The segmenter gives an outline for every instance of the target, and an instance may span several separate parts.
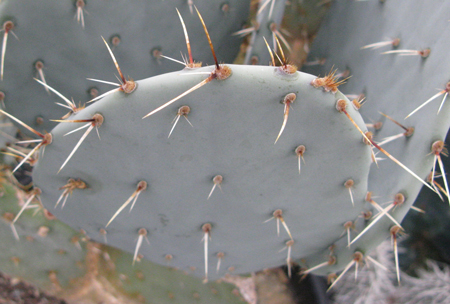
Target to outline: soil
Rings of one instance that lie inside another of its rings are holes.
[[[15,278],[12,278],[1,273],[0,274],[0,304],[67,304],[64,300],[58,299],[56,297],[48,295],[40,291],[34,286]]]

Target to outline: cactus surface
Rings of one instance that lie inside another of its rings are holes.
[[[183,269],[194,267],[205,271],[196,274],[216,279],[224,274],[207,272],[221,261],[225,269],[230,268],[240,274],[302,258],[308,266],[329,262],[325,267],[313,270],[324,274],[359,264],[367,253],[386,237],[398,235],[399,230],[391,230],[407,213],[433,164],[433,157],[426,158],[435,142],[444,137],[449,126],[445,118],[449,110],[446,104],[433,124],[415,125],[414,133],[389,143],[390,154],[384,150],[388,160],[372,166],[371,148],[363,143],[366,128],[357,111],[360,103],[348,101],[337,89],[337,76],[333,72],[321,79],[288,70],[290,66],[284,63],[282,67],[260,67],[230,66],[232,73],[226,80],[216,79],[221,67],[190,71],[162,75],[138,83],[138,89],[130,94],[116,93],[76,114],[91,132],[95,127],[106,138],[101,141],[86,132],[82,137],[63,136],[77,129],[79,124],[64,122],[51,132],[55,140],[48,148],[50,158],[41,158],[34,173],[35,183],[41,188],[46,202],[61,200],[66,195],[59,190],[71,179],[81,179],[88,185],[86,189],[75,191],[81,201],[66,207],[69,211],[56,211],[58,217],[91,235],[108,225],[111,244],[163,264],[164,255],[171,254],[174,265]],[[181,128],[184,137],[177,137],[177,127],[172,138],[165,139],[164,122],[183,116],[199,126]],[[271,238],[261,239],[271,231],[268,224],[260,224],[273,217],[284,226],[287,238],[270,243]],[[128,192],[122,200],[129,204],[139,192],[139,211],[123,214],[123,201],[114,206],[101,204]],[[386,197],[390,205],[384,209],[366,195],[369,191]],[[281,131],[277,132],[280,116],[275,109],[284,101],[284,117]],[[377,136],[385,132],[391,136],[398,125],[386,123]],[[287,121],[291,104],[299,106],[300,112]],[[181,105],[180,97],[189,108],[189,112],[183,112],[171,103]],[[287,256],[274,255],[270,248],[286,249]],[[314,220],[318,214],[330,214],[325,223]],[[227,184],[232,190],[232,197],[219,193]],[[378,210],[383,215],[359,219],[361,214],[376,214]],[[271,147],[269,137],[276,135],[276,145]],[[406,109],[400,102],[393,106],[398,111]],[[169,100],[167,104],[145,115],[159,104]],[[212,74],[207,78],[197,75],[198,71]],[[294,93],[296,98],[286,103],[287,95]],[[143,241],[147,238],[158,245],[150,246]],[[196,237],[204,242],[204,246],[192,241]],[[125,154],[127,160],[113,164]],[[137,185],[145,181],[146,191]],[[356,239],[354,230],[362,232]],[[251,189],[262,189],[258,195]],[[213,258],[221,252],[224,258]],[[297,221],[289,219],[291,213]],[[138,121],[140,115],[147,119]]]
[[[79,266],[83,264],[84,254],[80,239],[81,234],[64,224],[56,220],[46,212],[47,217],[43,215],[42,207],[34,217],[37,209],[26,210],[15,224],[15,228],[21,237],[20,242],[16,240],[10,226],[15,217],[19,213],[24,202],[19,206],[15,191],[11,185],[2,184],[2,197],[0,203],[1,221],[1,238],[0,257],[1,271],[33,282],[43,289],[55,292],[61,288],[66,288],[71,280],[83,275],[84,271]],[[31,206],[37,207],[38,203],[33,201]]]
[[[2,198],[0,202],[1,225],[0,234],[1,243],[0,252],[1,271],[30,282],[52,294],[62,297],[69,303],[89,303],[94,300],[112,303],[170,303],[181,300],[185,303],[212,303],[217,304],[244,303],[239,297],[232,293],[233,286],[225,283],[202,284],[201,280],[170,267],[171,263],[168,259],[165,266],[157,265],[145,260],[140,260],[137,267],[130,267],[129,262],[132,257],[114,248],[90,242],[84,234],[76,231],[58,220],[41,209],[36,214],[36,208],[24,211],[15,223],[15,227],[21,238],[18,242],[11,232],[10,224],[22,207],[18,202],[15,189],[8,183],[3,184]],[[38,204],[36,199],[31,206]],[[108,236],[102,235],[104,241]]]
[[[446,58],[446,51],[448,44],[445,37],[450,28],[444,13],[448,8],[448,4],[440,1],[431,1],[426,3],[414,2],[414,9],[401,1],[371,2],[357,2],[335,1],[332,6],[329,15],[324,21],[311,50],[310,59],[326,58],[327,65],[304,67],[304,71],[322,75],[334,66],[341,72],[347,70],[353,75],[342,88],[343,92],[353,95],[365,94],[366,100],[360,111],[364,119],[369,125],[376,142],[382,142],[385,138],[407,132],[382,114],[387,115],[407,128],[415,127],[412,136],[402,136],[382,146],[400,161],[425,180],[433,166],[436,173],[442,172],[432,149],[433,142],[444,141],[449,127],[449,106],[447,100],[437,114],[442,101],[446,99],[448,77],[447,73],[450,63]],[[400,222],[413,203],[420,189],[419,183],[388,159],[379,162],[379,168],[372,167],[369,177],[369,191],[380,198],[375,200],[380,203],[391,201],[395,193],[403,193],[406,198],[405,203],[389,212]],[[390,236],[389,229],[395,224],[385,217],[366,235],[377,243]],[[414,112],[435,94],[441,92],[436,99]],[[435,181],[445,190],[445,180],[436,177]],[[381,128],[373,129],[377,122],[383,123]],[[360,232],[366,225],[356,227]],[[371,45],[385,40],[384,44]],[[440,191],[442,197],[446,200],[445,195]],[[317,256],[310,259],[318,261]],[[445,157],[445,152],[439,156]]]
[[[216,255],[220,252],[224,253],[219,271],[210,271],[209,278],[220,278],[231,268],[238,274],[283,264],[289,251],[297,258],[309,255],[341,238],[345,222],[359,217],[362,205],[353,208],[349,191],[344,185],[349,178],[354,180],[352,195],[361,202],[367,191],[367,178],[371,162],[370,148],[362,142],[362,136],[347,117],[336,109],[336,100],[346,97],[339,93],[333,94],[311,85],[314,76],[296,72],[285,75],[280,67],[230,65],[233,74],[224,80],[214,80],[152,116],[142,119],[146,113],[204,80],[205,76],[196,73],[212,71],[211,67],[165,74],[137,82],[137,89],[131,94],[116,92],[86,108],[72,118],[83,120],[101,114],[104,120],[98,128],[101,140],[93,133],[88,135],[70,160],[65,162],[82,135],[65,134],[81,126],[77,123],[62,123],[52,131],[53,139],[33,172],[34,184],[42,190],[43,203],[61,219],[76,228],[83,228],[91,238],[98,239],[98,229],[107,229],[109,244],[131,252],[135,251],[137,238],[141,235],[148,238],[150,245],[143,241],[138,251],[155,262],[164,263],[164,255],[173,255],[172,264],[182,269],[197,268],[197,275],[204,275],[205,253],[208,257],[208,269],[215,269],[218,262]],[[85,181],[87,188],[74,190],[64,209],[54,208],[70,178]],[[146,191],[141,191],[132,212],[123,211],[111,222],[113,215],[136,190],[140,180],[148,184]],[[286,105],[282,103],[289,94],[297,95],[284,131],[274,145],[281,126]],[[192,128],[182,116],[169,139],[170,123],[178,114],[181,105],[188,105],[192,111],[187,115]],[[314,220],[316,213],[328,213],[332,207],[334,217],[325,223]],[[366,128],[357,111],[348,105],[347,111],[361,128]],[[292,237],[295,244],[283,253],[278,253]],[[276,225],[288,226],[278,236]],[[200,241],[204,240],[209,233],[206,252]],[[302,145],[307,149],[296,155],[296,148]],[[201,229],[206,222],[213,226],[207,231]],[[321,182],[325,174],[329,182],[325,185]],[[148,234],[139,234],[143,227]],[[264,222],[276,216],[270,224]],[[218,174],[223,178],[216,183]]]
[[[447,5],[433,0],[419,12],[410,10],[394,1],[357,3],[337,1],[312,48],[311,59],[327,58],[327,66],[304,69],[323,78],[298,72],[281,56],[282,67],[220,65],[169,73],[137,81],[137,88],[128,94],[118,91],[77,112],[54,128],[39,151],[39,159],[33,174],[34,183],[42,192],[43,204],[72,227],[86,231],[88,237],[100,242],[106,242],[100,232],[106,230],[108,244],[130,252],[128,263],[138,268],[141,257],[166,265],[169,256],[171,265],[207,279],[217,279],[228,273],[246,273],[273,266],[296,263],[318,274],[330,274],[362,264],[372,249],[390,236],[395,242],[403,231],[400,225],[424,183],[442,197],[448,196],[448,182],[439,161],[446,153],[443,141],[450,126],[450,106],[445,102],[450,86],[445,75],[447,68],[445,34],[450,28],[442,12]],[[385,35],[393,38],[382,46],[395,49],[385,54],[366,49]],[[350,95],[364,94],[368,101],[363,104],[360,98],[350,101],[336,87],[348,81],[342,88]],[[443,30],[431,32],[437,15]],[[420,29],[408,20],[412,14],[421,25]],[[432,169],[436,176],[427,185],[426,179]],[[104,51],[93,55],[109,60]],[[354,76],[344,80],[347,71]],[[395,20],[406,21],[401,26]]]
[[[2,1],[0,8],[0,25],[4,27],[12,23],[12,29],[2,31],[7,43],[3,43],[5,52],[0,90],[4,95],[6,110],[38,131],[49,131],[57,124],[49,119],[58,119],[66,114],[69,110],[54,104],[64,102],[56,95],[36,82],[33,77],[45,82],[69,99],[73,98],[75,103],[83,105],[87,101],[111,89],[110,85],[86,80],[91,78],[115,82],[114,66],[108,56],[104,56],[105,46],[99,37],[103,36],[112,47],[126,77],[140,79],[180,69],[179,64],[161,57],[163,55],[181,60],[179,51],[186,52],[182,27],[177,17],[176,7],[180,11],[190,35],[194,59],[205,63],[213,61],[209,48],[199,47],[207,42],[195,11],[186,1],[173,0],[169,1],[110,1],[106,2],[99,0],[49,0],[37,2],[21,1]],[[247,18],[250,0],[212,1],[195,0],[195,4],[201,12],[205,12],[204,18],[214,39],[217,53],[223,60],[232,61],[239,50],[241,39],[231,35]]]

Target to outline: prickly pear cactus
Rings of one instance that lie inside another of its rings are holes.
[[[166,263],[163,265],[157,265],[144,259],[139,262],[134,268],[130,266],[131,255],[123,252],[123,251],[106,246],[101,247],[110,257],[113,263],[115,272],[102,271],[103,267],[99,269],[101,274],[117,284],[129,295],[139,295],[137,298],[141,300],[145,299],[145,303],[172,303],[176,302],[189,303],[193,303],[242,304],[246,303],[242,298],[240,294],[234,292],[234,286],[223,282],[211,282],[207,284],[203,284],[201,279],[196,278],[190,275],[191,271],[181,271],[172,267],[170,258],[166,257]]]
[[[400,47],[407,41],[408,46],[381,55],[364,48],[398,46],[398,39],[374,45],[375,39],[392,33],[379,26],[381,18],[389,17],[390,31],[399,25],[392,20],[411,18],[408,10],[394,4],[337,2],[324,28],[332,28],[332,34],[320,34],[311,56],[318,58],[327,57],[328,66],[323,70],[310,70],[320,77],[299,72],[280,54],[281,67],[275,67],[275,56],[270,56],[273,67],[255,66],[219,65],[186,69],[133,82],[123,80],[123,86],[95,103],[62,120],[50,133],[40,134],[39,159],[32,175],[44,205],[72,227],[84,230],[89,237],[130,252],[128,263],[137,268],[142,257],[160,264],[168,264],[207,279],[217,279],[228,273],[245,273],[278,265],[299,262],[308,269],[304,273],[328,274],[360,265],[375,246],[390,236],[396,246],[397,238],[403,231],[400,222],[412,205],[421,187],[425,185],[444,198],[449,193],[445,173],[439,164],[446,153],[443,141],[449,127],[450,106],[444,103],[437,109],[428,104],[438,97],[447,98],[448,88],[442,56],[445,52],[445,42],[441,39],[442,31],[430,35],[427,26],[402,35]],[[347,81],[344,90],[353,96],[364,92],[368,100],[367,105],[358,97],[351,101],[336,88]],[[431,13],[443,9],[437,1],[419,13]],[[437,94],[416,90],[432,86],[442,86]],[[419,39],[424,46],[419,49],[408,48]],[[360,32],[358,25],[364,22],[373,24]],[[354,76],[350,79],[341,79],[348,69]],[[356,37],[351,42],[335,33]],[[407,66],[408,73],[399,77],[398,70],[404,71]],[[428,185],[426,178],[432,169],[433,174]],[[376,35],[374,41],[360,42]],[[340,70],[334,71],[332,63]]]
[[[227,1],[147,1],[134,0],[130,1],[70,0],[50,0],[37,2],[5,0],[0,3],[0,24],[3,28],[3,53],[0,66],[1,76],[0,90],[4,100],[6,110],[39,131],[49,131],[57,124],[49,120],[59,118],[66,114],[69,110],[54,104],[61,103],[61,99],[33,79],[37,78],[54,88],[69,99],[73,98],[76,104],[81,104],[109,90],[111,85],[87,80],[87,77],[107,81],[116,81],[113,75],[114,67],[109,58],[104,54],[105,49],[100,37],[103,36],[111,46],[126,75],[139,79],[180,69],[179,64],[161,57],[163,55],[180,60],[180,51],[185,51],[183,31],[177,16],[176,7],[183,17],[191,38],[194,59],[205,62],[213,62],[209,48],[200,46],[207,45],[193,5],[194,3],[205,14],[204,19],[210,26],[218,54],[223,60],[232,61],[239,50],[241,39],[231,35],[247,18],[250,1],[235,0]]]
[[[245,273],[282,264],[287,260],[310,255],[342,238],[346,240],[344,223],[357,219],[362,210],[372,160],[370,147],[363,143],[363,137],[356,127],[366,130],[359,114],[341,93],[325,92],[315,76],[288,70],[291,66],[273,67],[229,65],[170,73],[139,81],[136,90],[130,94],[116,92],[93,104],[69,119],[77,119],[85,123],[63,122],[52,131],[53,142],[47,146],[33,173],[35,185],[41,189],[43,203],[61,219],[76,228],[85,230],[91,238],[101,241],[100,230],[106,229],[109,244],[163,264],[167,255],[172,256],[171,264],[183,270],[195,269],[194,274],[215,279],[232,270],[236,273]],[[149,117],[141,119],[160,105],[202,82],[205,85]],[[218,74],[228,72],[228,79],[205,82],[204,73]],[[331,207],[333,216],[324,223],[314,219],[317,213],[329,213]],[[84,134],[63,136],[81,126],[88,128]],[[124,209],[133,201],[134,209],[130,212]],[[350,191],[345,185],[350,179],[353,183]],[[344,106],[339,113],[336,105]],[[336,90],[325,85],[326,90]],[[187,106],[191,111],[181,110]]]
[[[77,195],[77,201],[56,212],[59,217],[76,227],[84,229],[93,239],[103,228],[108,234],[110,244],[134,253],[133,264],[139,254],[162,264],[166,255],[172,256],[174,265],[182,269],[203,269],[196,274],[211,278],[219,278],[230,268],[240,274],[302,258],[310,265],[322,265],[308,270],[326,273],[359,264],[370,249],[390,235],[394,238],[402,231],[399,222],[408,210],[421,186],[426,184],[423,178],[433,165],[432,157],[420,163],[394,155],[408,147],[423,157],[432,150],[437,155],[444,150],[436,141],[444,135],[448,127],[442,118],[449,110],[444,106],[437,124],[405,132],[404,138],[390,143],[394,153],[389,153],[373,140],[358,112],[362,104],[357,100],[350,102],[336,88],[346,80],[339,81],[335,71],[321,78],[297,72],[285,63],[280,67],[217,66],[162,75],[139,82],[132,93],[117,92],[79,112],[75,118],[64,121],[52,131],[52,143],[47,145],[48,157],[41,158],[34,173],[35,184],[41,189],[45,201],[66,204],[69,194]],[[272,219],[284,226],[285,239],[266,237],[274,227],[262,222]],[[388,207],[382,208],[368,192],[384,192],[390,201]],[[384,184],[389,171],[402,178],[395,183]],[[383,153],[389,161],[375,160],[374,147]],[[316,222],[317,213],[332,215],[324,222]],[[115,205],[103,204],[122,195],[123,199]],[[135,209],[127,215],[122,212],[131,202]],[[85,132],[80,138],[70,134],[84,128]],[[284,249],[286,253],[284,257],[274,252]],[[102,138],[100,142],[94,135],[94,128]],[[170,132],[170,117],[175,118]],[[216,273],[207,271],[216,265]],[[429,143],[420,142],[426,135]],[[293,105],[301,110],[290,111]],[[371,184],[375,177],[381,180]]]
[[[310,60],[317,58],[326,58],[326,66],[304,67],[305,72],[324,75],[333,65],[341,72],[349,70],[352,76],[342,88],[343,92],[355,96],[364,94],[366,100],[360,111],[369,128],[374,134],[374,140],[410,169],[426,181],[430,168],[435,168],[435,179],[428,178],[430,185],[447,202],[448,187],[445,173],[439,164],[439,158],[445,157],[446,151],[442,145],[449,127],[449,107],[447,99],[448,87],[448,70],[450,62],[446,57],[448,46],[446,35],[450,29],[445,13],[449,9],[448,4],[440,1],[429,1],[425,4],[416,0],[407,4],[400,1],[387,1],[381,4],[377,1],[357,2],[335,1],[317,36],[310,55]],[[372,192],[375,201],[390,206],[395,194],[402,193],[406,200],[399,206],[389,208],[389,212],[399,223],[411,207],[420,189],[420,183],[398,166],[388,159],[378,162],[378,167],[372,166],[369,177],[368,191]],[[398,233],[389,229],[397,224],[384,216],[381,220],[365,233],[367,239],[350,247],[349,251],[360,250],[364,253],[389,235],[395,242]],[[360,232],[373,221],[359,220],[356,229]],[[319,255],[307,259],[309,265],[320,263]],[[351,259],[339,259],[337,265],[347,264]],[[371,204],[366,204],[366,210],[378,213]],[[378,157],[387,158],[379,152]]]
[[[2,196],[0,200],[1,227],[0,232],[1,245],[0,250],[0,271],[35,284],[41,289],[63,298],[69,303],[97,303],[101,301],[109,303],[170,303],[183,299],[183,303],[245,303],[232,292],[233,287],[225,283],[212,283],[205,285],[201,281],[173,268],[156,265],[145,260],[139,261],[139,267],[129,267],[130,255],[113,248],[90,242],[84,234],[69,227],[41,208],[37,199],[30,204],[31,209],[21,212],[24,202],[15,195],[22,196],[10,184],[2,184]],[[21,216],[13,224],[20,240],[14,238],[10,225],[18,214]],[[171,261],[167,260],[166,266],[170,266]]]

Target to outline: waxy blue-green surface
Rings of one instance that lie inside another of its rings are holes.
[[[374,133],[376,142],[381,142],[384,138],[404,132],[404,130],[379,113],[383,112],[405,126],[415,128],[414,134],[408,138],[402,137],[382,147],[390,153],[424,180],[431,171],[434,156],[431,152],[431,145],[437,140],[444,141],[450,125],[450,109],[448,98],[439,114],[437,112],[443,96],[438,98],[407,119],[405,117],[424,102],[444,88],[449,79],[448,73],[450,66],[448,54],[450,26],[445,13],[449,10],[449,4],[442,1],[414,1],[406,3],[401,1],[391,0],[382,3],[376,1],[356,2],[336,1],[331,8],[328,16],[324,21],[315,41],[310,56],[311,60],[325,57],[327,64],[322,67],[304,67],[305,72],[323,75],[333,67],[342,71],[349,68],[352,78],[340,89],[347,94],[365,94],[366,100],[360,111],[366,123],[383,122],[383,127]],[[382,154],[377,155],[385,160],[379,162],[379,168],[372,166],[369,177],[368,190],[373,192],[374,200],[384,207],[388,206],[397,192],[405,194],[406,201],[390,213],[400,222],[410,209],[422,187],[421,183]],[[352,258],[353,251],[360,249],[366,254],[383,240],[390,237],[389,229],[395,224],[385,217],[366,234],[362,241],[347,249],[345,241],[334,251],[339,260],[336,266],[322,269],[324,274],[342,269]],[[431,53],[426,59],[419,56],[402,56],[398,54],[381,54],[393,50],[422,50],[430,47]],[[361,49],[365,45],[394,39],[401,38],[398,47],[387,46],[375,50]],[[309,267],[327,260],[328,249],[324,248],[323,254],[311,256],[306,259]],[[369,222],[365,222],[360,219],[353,236],[357,235]],[[444,187],[443,178],[437,178],[437,182]],[[366,210],[377,211],[367,203]],[[437,166],[436,171],[441,172]]]
[[[109,85],[86,80],[92,78],[117,83],[115,66],[101,38],[104,37],[111,47],[125,77],[140,79],[180,69],[180,65],[167,59],[153,57],[152,50],[159,50],[160,54],[181,60],[180,52],[187,54],[186,44],[182,26],[177,14],[177,7],[184,20],[189,35],[194,59],[210,65],[213,59],[203,27],[195,10],[192,15],[187,1],[173,0],[144,1],[138,0],[116,1],[86,0],[83,12],[85,27],[76,19],[77,9],[73,0],[50,0],[38,1],[16,0],[3,0],[0,5],[0,27],[6,21],[11,20],[16,25],[12,31],[18,38],[9,32],[4,65],[4,77],[0,85],[0,89],[6,96],[4,101],[7,111],[39,131],[50,131],[56,124],[49,119],[58,119],[67,113],[68,109],[58,106],[54,102],[65,103],[53,93],[48,94],[44,87],[32,78],[41,78],[34,65],[38,60],[44,63],[43,71],[47,83],[70,100],[83,104],[93,98],[89,94],[89,88],[96,87],[101,95],[113,87]],[[240,29],[242,23],[247,19],[249,8],[249,0],[212,1],[196,0],[195,4],[202,16],[210,34],[218,57],[227,62],[231,62],[239,51],[241,39],[230,34]],[[112,46],[112,37],[120,37],[120,45]],[[42,125],[35,122],[38,117],[43,119]],[[224,10],[224,4],[228,4],[228,10]]]
[[[139,228],[147,228],[149,244],[144,240],[139,251],[146,258],[158,263],[166,263],[164,255],[172,254],[171,265],[184,269],[196,267],[196,275],[204,276],[204,251],[202,225],[207,222],[212,224],[211,239],[208,246],[209,275],[211,279],[223,276],[229,267],[234,267],[237,274],[285,264],[287,251],[279,252],[290,238],[282,226],[278,238],[275,220],[265,223],[276,209],[280,209],[295,241],[292,251],[292,258],[299,258],[316,252],[341,238],[344,222],[357,218],[362,210],[371,160],[369,147],[362,142],[362,136],[345,115],[336,111],[336,101],[344,97],[341,93],[333,94],[315,88],[310,84],[314,76],[298,72],[284,76],[274,67],[230,65],[233,74],[225,80],[214,80],[150,117],[142,119],[144,115],[207,78],[213,67],[170,73],[139,81],[137,89],[131,94],[116,92],[89,106],[71,119],[87,119],[98,113],[104,116],[104,122],[99,128],[100,141],[94,129],[61,172],[57,172],[80,138],[84,131],[64,136],[68,132],[82,125],[73,123],[61,123],[52,131],[53,143],[47,147],[33,173],[35,185],[41,188],[43,203],[62,220],[77,229],[82,228],[94,239],[102,241],[98,232],[135,190],[138,182],[144,179],[148,184],[147,190],[141,193],[133,210],[123,210],[107,229],[109,244],[131,252],[135,250]],[[53,209],[68,178],[82,178],[90,188],[83,190],[75,189],[63,209]],[[280,103],[287,93],[295,93],[297,97],[290,112],[286,127],[278,142],[273,145],[283,122],[284,105]],[[188,117],[192,128],[182,116],[169,139],[168,135],[178,109],[183,104],[191,107]],[[300,176],[298,170],[298,158],[293,150],[299,145],[306,145]],[[213,186],[213,176],[223,175],[222,192],[217,187],[208,201],[208,195]],[[356,207],[352,206],[348,189],[343,185],[351,177],[355,182],[353,193]],[[359,114],[349,105],[347,110],[363,131],[365,127]],[[215,271],[218,252],[225,252],[220,272]],[[327,219],[317,221],[318,215]]]

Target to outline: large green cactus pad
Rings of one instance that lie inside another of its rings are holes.
[[[197,74],[211,71],[213,67],[170,73],[139,81],[136,90],[129,95],[119,91],[91,105],[69,119],[88,119],[99,113],[105,118],[98,130],[102,140],[92,131],[59,174],[59,169],[80,138],[81,134],[63,135],[81,126],[76,123],[61,123],[52,131],[53,143],[47,146],[33,174],[35,185],[41,189],[44,204],[61,219],[76,228],[82,228],[94,239],[102,241],[99,232],[123,203],[132,195],[140,181],[147,181],[148,187],[140,195],[132,212],[122,211],[107,228],[108,243],[131,252],[135,250],[139,229],[146,228],[150,245],[143,241],[139,252],[154,262],[165,263],[165,256],[171,254],[171,264],[185,270],[195,267],[197,275],[204,275],[204,250],[202,225],[209,222],[212,227],[208,247],[209,269],[215,269],[218,262],[216,254],[224,252],[219,272],[210,271],[210,278],[222,277],[231,266],[239,274],[286,263],[287,251],[280,253],[289,237],[284,228],[277,238],[277,221],[265,223],[278,208],[293,237],[292,257],[298,258],[312,254],[341,238],[345,222],[356,219],[361,211],[367,189],[367,178],[371,163],[370,148],[363,143],[361,134],[347,117],[336,109],[336,101],[345,97],[340,93],[333,94],[311,85],[314,76],[297,72],[285,75],[278,67],[244,66],[230,65],[233,74],[225,80],[213,80],[174,104],[147,118],[141,118],[160,105],[204,80],[208,76]],[[88,189],[75,189],[63,209],[54,208],[69,178],[80,179],[87,184]],[[274,145],[283,121],[284,104],[280,103],[290,93],[296,94],[285,130]],[[188,105],[191,110],[187,117],[193,126],[192,128],[182,116],[169,139],[171,123],[181,105]],[[348,103],[347,112],[364,131],[364,123],[356,110]],[[300,175],[295,150],[300,144],[306,147],[303,157]],[[215,175],[221,175],[223,180],[208,199]],[[355,199],[355,208],[344,182],[350,179],[354,181],[352,192]],[[326,218],[318,222],[317,216]]]

